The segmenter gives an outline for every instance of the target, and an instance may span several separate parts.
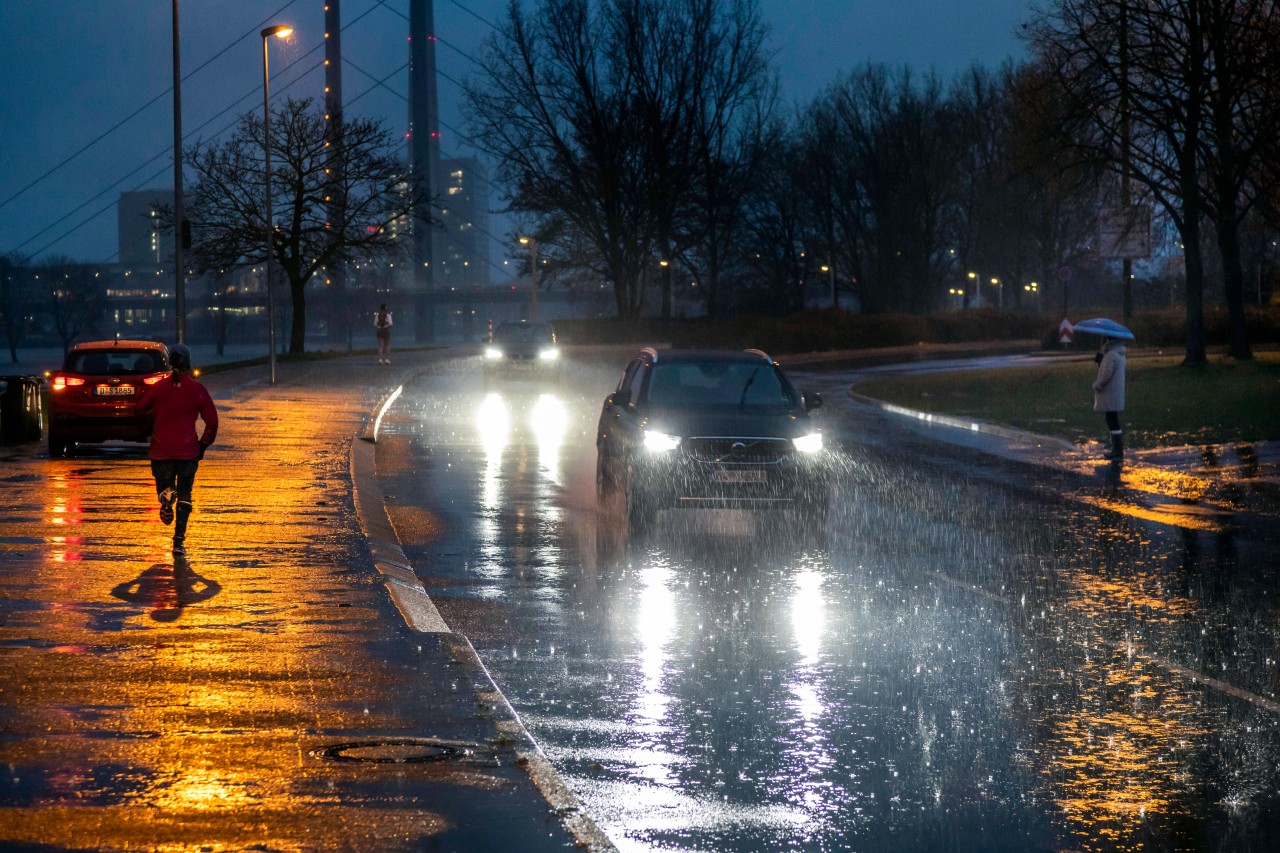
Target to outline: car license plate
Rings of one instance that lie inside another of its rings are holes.
[[[713,480],[720,483],[764,483],[766,479],[765,472],[761,470],[745,470],[732,469],[715,472]]]
[[[519,371],[529,371],[533,369],[533,364],[529,362],[512,362],[511,369]]]
[[[135,391],[134,387],[130,385],[110,386],[101,385],[96,387],[96,394],[99,396],[129,396],[134,395]]]

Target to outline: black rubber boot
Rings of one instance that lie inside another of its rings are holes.
[[[1103,454],[1103,458],[1110,461],[1118,461],[1123,459],[1124,453],[1123,431],[1111,431],[1111,437],[1112,447],[1110,451]]]

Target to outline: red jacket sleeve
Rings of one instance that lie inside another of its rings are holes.
[[[204,424],[204,428],[199,440],[200,444],[206,447],[210,446],[215,441],[218,429],[218,416],[216,408],[209,394],[202,384],[200,387],[199,411]]]

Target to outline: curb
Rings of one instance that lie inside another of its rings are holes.
[[[914,418],[930,424],[935,424],[987,434],[1024,444],[1039,447],[1052,447],[1056,449],[1075,451],[1079,449],[1069,440],[1029,432],[979,420],[959,418],[916,410],[868,397],[851,389],[847,392],[850,399],[861,404],[894,414]]]
[[[854,403],[890,414],[917,420],[923,423],[993,436],[1026,447],[1057,454],[1068,453],[1078,458],[1082,449],[1066,439],[1034,433],[984,421],[937,414],[912,409],[862,395],[850,388],[846,394]],[[1249,491],[1259,500],[1274,509],[1261,511],[1256,504],[1251,512],[1275,512],[1275,507],[1280,507],[1280,478],[1261,477],[1253,479],[1236,480],[1233,484]],[[1059,471],[1085,476],[1084,472],[1074,469],[1068,465],[1056,465],[1024,454],[997,454],[1024,464],[1038,467],[1047,465]],[[1185,474],[1193,478],[1205,476],[1194,471]],[[1134,459],[1141,459],[1136,453]]]

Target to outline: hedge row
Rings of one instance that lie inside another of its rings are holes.
[[[1176,308],[1137,313],[1128,327],[1135,333],[1135,346],[1180,349],[1186,346],[1186,326],[1184,313]],[[1249,306],[1245,309],[1247,335],[1251,345],[1280,343],[1280,304],[1265,307]],[[1227,346],[1230,340],[1229,320],[1226,309],[1220,306],[1206,307],[1205,320],[1206,343],[1210,346]],[[1047,349],[1058,347],[1056,327],[1044,331],[1040,338],[1042,346]],[[1073,349],[1089,349],[1096,346],[1098,338],[1087,335],[1079,335],[1074,342]],[[1099,311],[1073,318],[1079,320],[1102,315]]]
[[[922,343],[953,343],[1014,340],[1039,340],[1045,349],[1057,348],[1059,319],[987,308],[925,316],[900,314],[862,315],[827,307],[786,316],[743,316],[721,321],[679,320],[668,323],[650,319],[631,324],[614,319],[555,321],[559,338],[565,343],[600,344],[633,342],[637,344],[668,343],[673,346],[738,349],[756,346],[775,355],[911,345]],[[1185,345],[1185,324],[1181,311],[1165,310],[1140,313],[1134,317],[1131,326],[1139,346],[1178,347]],[[1280,343],[1280,306],[1246,309],[1250,343]],[[1209,346],[1225,345],[1230,337],[1225,309],[1215,307],[1206,311],[1206,333]],[[1076,348],[1090,348],[1096,345],[1096,338],[1077,336]],[[1086,310],[1070,319],[1076,321],[1106,313]]]

